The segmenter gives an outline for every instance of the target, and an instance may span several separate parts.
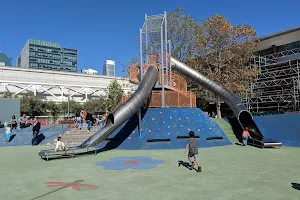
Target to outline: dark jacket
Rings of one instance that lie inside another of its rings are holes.
[[[35,132],[39,133],[40,129],[40,125],[41,127],[40,122],[37,122],[35,126],[33,122],[32,126],[33,125],[32,131]]]

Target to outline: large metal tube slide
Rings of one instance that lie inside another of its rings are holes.
[[[242,128],[248,127],[252,136],[253,137],[259,140],[262,140],[263,136],[253,120],[253,118],[251,114],[246,108],[238,97],[234,94],[224,87],[203,74],[199,72],[194,70],[190,67],[176,59],[172,57],[171,56],[171,61],[172,69],[174,69],[180,72],[184,75],[196,82],[210,91],[216,94],[229,106],[238,120]]]
[[[113,112],[108,115],[105,126],[98,131],[80,145],[81,148],[85,148],[93,146],[103,141],[128,119],[130,118],[140,110],[145,103],[146,105],[149,95],[151,94],[152,90],[156,83],[158,78],[158,67],[149,67],[146,73],[137,89],[134,93],[126,102],[122,104]]]

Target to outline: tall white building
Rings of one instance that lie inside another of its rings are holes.
[[[104,62],[103,69],[103,75],[108,76],[115,76],[115,61],[111,60],[107,60]]]

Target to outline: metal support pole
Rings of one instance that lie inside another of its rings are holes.
[[[141,80],[139,81],[142,81],[143,75],[143,54],[142,41],[143,43],[142,36],[142,29],[140,29],[140,78]]]
[[[170,78],[169,76],[170,80],[170,84],[172,87],[172,67],[171,63],[169,63],[170,69]],[[171,58],[171,41],[170,40],[168,41],[169,47],[169,54]]]
[[[70,108],[69,99],[69,95],[68,98],[68,120],[70,116]]]
[[[163,51],[163,47],[164,49],[163,44],[163,23],[161,26],[161,66],[162,82],[162,108],[166,107],[164,105],[165,100],[164,99],[164,66]]]
[[[142,137],[142,133],[141,130],[142,125],[141,122],[142,124],[141,117],[141,109],[138,114],[138,125],[139,137],[141,138]]]
[[[166,65],[165,63],[166,67],[166,73],[167,77],[166,75],[167,81],[166,79],[167,83],[167,85],[169,85],[171,84],[168,84],[169,80],[168,82],[168,68],[170,67],[167,67],[171,65],[170,64],[168,61],[168,45],[167,40],[168,42],[167,37],[167,14],[165,10],[164,15],[165,21],[164,25],[165,31],[165,41],[164,39],[165,45],[165,56],[166,62],[165,60]]]
[[[149,62],[148,59],[148,52],[149,54],[148,45],[148,31],[147,27],[148,29],[147,25],[148,27],[147,20],[147,14],[145,14],[145,30],[146,28],[145,33],[145,37],[146,35],[145,41],[146,45],[145,43],[146,55],[146,66],[148,67]]]

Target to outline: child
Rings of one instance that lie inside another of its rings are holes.
[[[249,131],[248,127],[245,127],[245,129],[242,134],[243,146],[247,146],[248,138],[250,137],[252,140],[252,138],[249,133]]]
[[[9,124],[5,123],[6,127],[5,125],[5,140],[6,144],[10,142],[11,131],[12,127],[11,129],[11,124]]]
[[[69,149],[67,148],[66,148],[65,144],[61,141],[62,137],[59,136],[57,139],[57,143],[56,146],[55,151],[66,151]]]
[[[192,165],[190,169],[191,171],[194,167],[194,162],[195,161],[198,167],[197,173],[202,171],[202,168],[201,168],[198,156],[198,143],[196,138],[194,137],[195,135],[193,131],[190,131],[189,133],[189,137],[190,137],[187,141],[186,147],[185,150],[185,154],[188,149],[189,149],[188,155],[188,159],[191,163]],[[194,158],[194,160],[193,162],[192,158]]]
[[[79,114],[76,118],[77,127],[81,130],[82,124],[82,118]]]

